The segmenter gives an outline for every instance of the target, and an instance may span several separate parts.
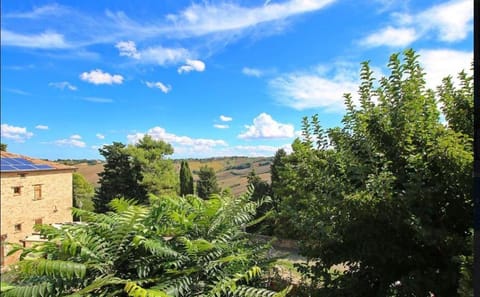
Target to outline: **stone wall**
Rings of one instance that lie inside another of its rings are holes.
[[[50,170],[52,171],[19,172],[1,172],[1,231],[0,233],[6,242],[22,244],[23,239],[34,232],[33,228],[36,222],[40,221],[45,224],[68,222],[72,221],[71,209],[72,205],[72,170]],[[16,261],[17,257],[13,256],[4,258],[4,265],[8,265]],[[35,199],[35,189],[36,187],[38,196],[40,188],[41,194],[40,199]],[[8,253],[9,247],[4,245],[4,256]],[[17,191],[20,186],[20,193],[15,193],[15,187]],[[21,230],[17,230],[20,225]]]

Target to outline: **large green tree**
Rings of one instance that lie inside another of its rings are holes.
[[[263,278],[273,260],[267,257],[268,247],[252,242],[243,230],[243,226],[251,221],[256,208],[260,203],[251,201],[248,195],[236,198],[213,195],[207,201],[191,195],[183,197],[164,196],[160,198],[152,197],[151,206],[135,205],[125,199],[114,199],[110,204],[114,212],[99,214],[76,209],[75,213],[86,218],[87,224],[68,226],[57,229],[50,226],[43,226],[40,233],[50,240],[30,248],[23,248],[22,259],[9,273],[10,283],[2,283],[1,296],[26,296],[30,297],[51,296],[147,296],[168,297],[213,296],[278,297],[286,295],[288,289],[278,293],[268,289]]]
[[[288,180],[282,180],[281,177],[282,173],[285,169],[286,163],[285,165],[285,160],[287,156],[287,152],[283,149],[279,149],[275,154],[272,163],[270,167],[271,177],[271,195],[273,208],[277,211],[279,210],[279,206],[283,196],[282,189],[286,188],[286,183],[288,183]]]
[[[125,151],[131,156],[131,161],[134,167],[139,167],[141,174],[140,185],[146,188],[147,192],[157,195],[168,194],[168,195],[177,194],[178,182],[178,177],[175,171],[172,159],[165,158],[169,155],[173,154],[173,147],[169,144],[161,140],[154,140],[150,135],[146,135],[134,145],[129,145]]]
[[[314,261],[315,265],[304,266],[303,271],[312,278],[311,286],[322,292],[324,296],[428,296],[431,292],[437,296],[457,296],[462,273],[461,268],[462,259],[472,254],[470,244],[472,208],[471,194],[472,138],[470,107],[472,101],[470,77],[464,73],[460,75],[461,86],[457,89],[448,78],[436,93],[426,88],[424,74],[415,51],[407,50],[403,55],[393,54],[389,60],[390,75],[376,82],[368,63],[363,63],[357,105],[349,94],[345,95],[346,113],[343,119],[344,126],[323,131],[317,116],[304,120],[302,139],[293,143],[293,153],[287,157],[285,169],[280,175],[280,179],[288,179],[289,185],[281,189],[284,195],[280,215],[285,230],[293,230],[287,234],[302,240],[302,254]],[[438,101],[444,104],[443,110],[447,124],[441,123]],[[332,268],[343,267],[343,272],[332,275]]]
[[[180,195],[182,196],[190,194],[194,194],[194,180],[187,161],[183,160],[182,160],[180,168],[179,178],[180,180]]]
[[[104,170],[99,175],[99,186],[93,199],[95,210],[97,212],[105,212],[109,210],[109,202],[115,198],[124,197],[128,199],[134,199],[142,203],[148,202],[146,186],[142,183],[143,177],[139,163],[133,163],[130,155],[126,150],[126,146],[119,142],[113,142],[113,144],[105,146],[99,149],[100,154],[105,158]]]
[[[221,189],[218,185],[216,175],[214,169],[206,165],[201,167],[198,173],[197,188],[196,186],[198,196],[204,199],[208,199],[212,194],[216,194],[220,193]]]

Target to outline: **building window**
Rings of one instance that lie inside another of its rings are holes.
[[[15,186],[14,188],[13,186],[13,191],[14,195],[21,195],[21,186]]]
[[[34,185],[34,200],[41,200],[42,198],[42,189],[41,185]]]
[[[19,224],[15,224],[14,227],[14,231],[17,232],[21,232],[22,230],[22,225],[20,222]]]

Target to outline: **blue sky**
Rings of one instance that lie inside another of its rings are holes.
[[[473,0],[431,1],[377,0],[365,1],[343,0],[189,1],[169,0],[135,1],[117,0],[113,1],[3,1],[1,13],[1,142],[8,144],[8,151],[43,158],[100,158],[98,147],[114,142],[134,143],[146,133],[171,143],[175,150],[174,158],[242,155],[253,156],[270,156],[280,147],[288,149],[299,132],[302,117],[318,114],[324,128],[340,125],[344,110],[342,94],[348,92],[356,93],[360,63],[369,60],[378,77],[389,74],[386,65],[389,55],[411,47],[415,49],[427,74],[427,85],[432,88],[439,85],[442,77],[470,68],[473,57]]]

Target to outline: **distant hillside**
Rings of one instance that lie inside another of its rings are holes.
[[[216,172],[218,182],[222,189],[227,187],[231,188],[234,195],[238,195],[244,193],[247,187],[247,175],[254,169],[261,179],[270,182],[270,167],[273,157],[223,157],[219,158],[197,159],[187,159],[190,169],[191,169],[195,179],[197,179],[197,173],[200,167],[206,165],[213,168]],[[69,160],[71,164],[78,168],[77,172],[83,175],[93,185],[98,186],[98,173],[103,172],[103,164],[100,162],[95,162],[91,161],[78,163],[73,160]],[[178,173],[180,167],[181,160],[174,160],[175,167]]]

